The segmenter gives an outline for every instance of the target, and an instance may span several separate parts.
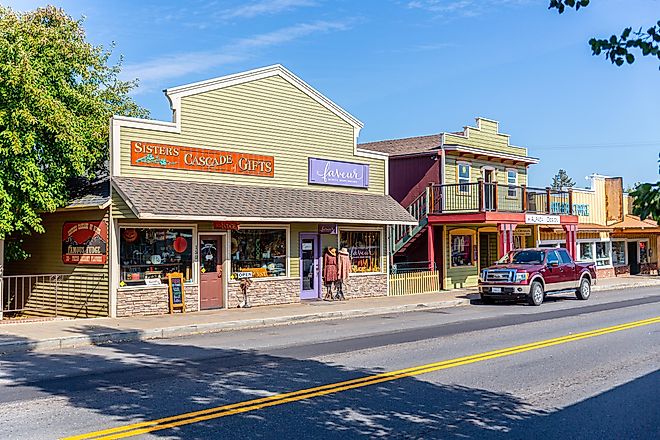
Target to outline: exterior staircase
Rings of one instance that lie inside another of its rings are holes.
[[[424,191],[411,203],[406,208],[411,215],[419,222],[415,226],[401,225],[396,225],[390,226],[390,231],[389,235],[390,241],[390,257],[401,251],[405,250],[421,236],[421,232],[428,226],[428,215],[431,198],[431,187],[426,187]]]

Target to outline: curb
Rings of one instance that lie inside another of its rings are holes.
[[[627,289],[632,289],[650,287],[660,287],[660,280],[648,280],[646,281],[640,281],[629,284],[623,285],[619,285],[601,286],[597,284],[591,290],[595,292],[602,291],[620,290]]]
[[[0,342],[0,354],[33,351],[53,350],[103,344],[123,342],[134,342],[147,340],[162,339],[232,331],[315,322],[343,318],[370,316],[457,307],[471,304],[469,299],[456,298],[452,300],[365,309],[320,312],[307,314],[245,320],[175,326],[143,330],[122,330],[82,336],[67,336],[34,341],[18,341]]]

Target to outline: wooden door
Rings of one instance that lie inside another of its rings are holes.
[[[495,206],[495,190],[494,175],[494,171],[489,169],[484,169],[484,186],[485,208],[488,212],[494,210]]]
[[[223,274],[222,265],[223,261],[222,244],[222,237],[218,236],[200,236],[199,250],[200,256],[200,309],[204,310],[209,309],[221,308],[223,305]]]

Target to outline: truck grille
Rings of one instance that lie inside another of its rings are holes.
[[[514,273],[516,273],[512,270],[507,269],[503,270],[491,270],[487,271],[486,278],[486,282],[513,282]]]

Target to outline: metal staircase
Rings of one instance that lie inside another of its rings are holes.
[[[431,187],[426,187],[424,191],[406,208],[411,215],[419,222],[416,226],[400,225],[394,225],[390,226],[389,236],[390,242],[390,255],[392,256],[399,252],[404,250],[409,246],[421,235],[421,231],[427,227],[428,223],[428,215],[431,198]]]

